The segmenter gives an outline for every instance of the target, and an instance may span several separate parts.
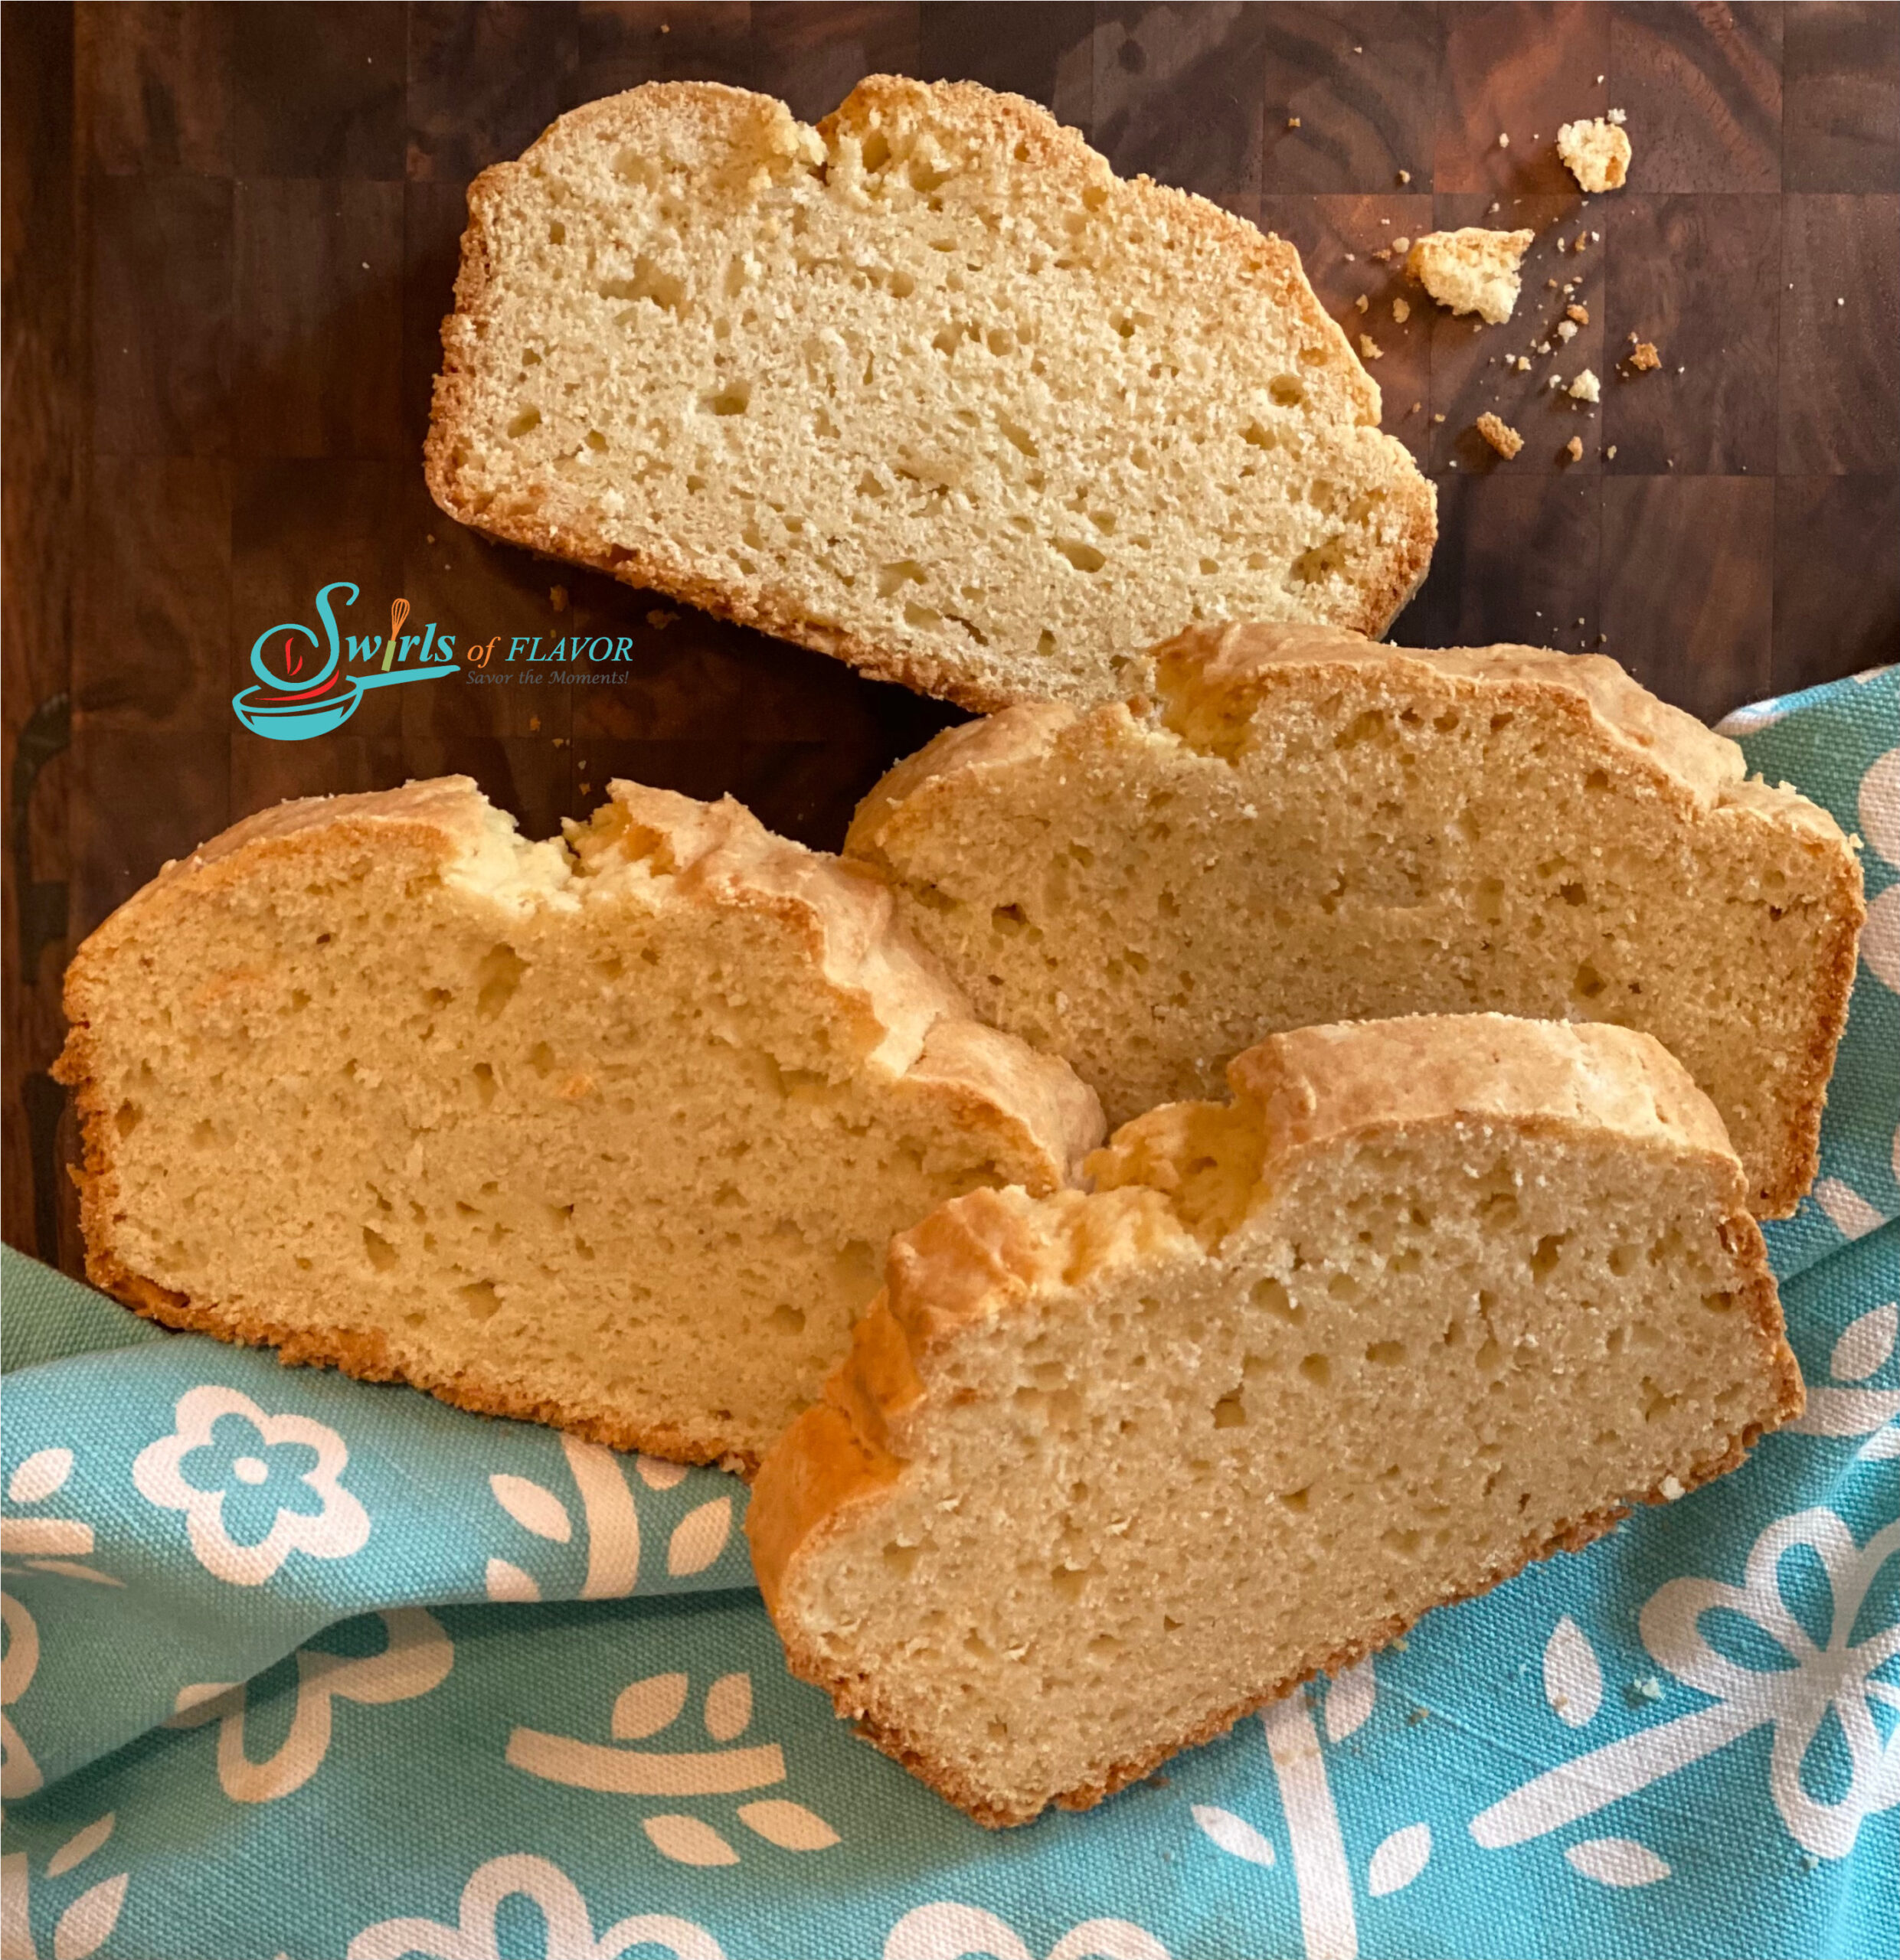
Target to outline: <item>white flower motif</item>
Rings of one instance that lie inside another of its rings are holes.
[[[1870,1697],[1900,1710],[1900,1685],[1873,1675],[1900,1650],[1900,1623],[1849,1643],[1865,1599],[1882,1565],[1900,1551],[1900,1521],[1887,1526],[1859,1548],[1837,1514],[1819,1507],[1775,1521],[1761,1532],[1748,1555],[1741,1586],[1690,1576],[1668,1582],[1651,1597],[1640,1616],[1640,1634],[1653,1657],[1677,1677],[1712,1698],[1713,1704],[1604,1746],[1538,1776],[1473,1819],[1472,1835],[1488,1849],[1523,1843],[1588,1815],[1766,1725],[1773,1728],[1769,1792],[1786,1828],[1803,1849],[1819,1857],[1846,1857],[1866,1817],[1900,1804],[1900,1726],[1882,1741],[1869,1705]],[[1826,1646],[1816,1646],[1782,1595],[1779,1570],[1784,1554],[1799,1547],[1812,1550],[1825,1570],[1832,1593],[1832,1623]],[[1702,1616],[1719,1608],[1745,1617],[1784,1652],[1792,1665],[1764,1671],[1734,1661],[1709,1644],[1699,1629]],[[1810,1796],[1801,1780],[1801,1763],[1831,1710],[1846,1743],[1851,1770],[1846,1794],[1829,1802]]]
[[[370,1535],[370,1519],[360,1503],[340,1482],[348,1451],[336,1431],[306,1416],[268,1415],[247,1396],[229,1387],[207,1384],[189,1390],[176,1403],[175,1432],[145,1448],[134,1462],[132,1479],[141,1495],[155,1507],[183,1511],[193,1552],[204,1570],[231,1585],[260,1586],[275,1575],[293,1550],[323,1560],[345,1558],[361,1550]],[[252,1524],[269,1514],[271,1521],[260,1536],[231,1529],[235,1512]]]
[[[639,1914],[619,1921],[595,1938],[589,1908],[578,1889],[556,1864],[538,1855],[513,1854],[492,1859],[476,1870],[461,1895],[458,1926],[417,1918],[391,1919],[368,1926],[350,1942],[345,1960],[502,1960],[497,1921],[500,1907],[507,1899],[520,1895],[535,1902],[545,1922],[544,1960],[619,1960],[646,1946],[662,1949],[675,1960],[725,1960],[721,1947],[703,1928],[669,1914]]]
[[[298,1682],[289,1731],[276,1751],[260,1762],[250,1759],[245,1748],[246,1687],[209,1684],[181,1690],[168,1726],[183,1729],[217,1720],[217,1769],[221,1786],[234,1802],[270,1802],[302,1786],[322,1764],[332,1741],[334,1700],[381,1705],[430,1693],[446,1677],[453,1665],[453,1647],[439,1622],[425,1609],[409,1607],[382,1612],[387,1645],[375,1655],[352,1658],[312,1648],[299,1648],[295,1654]]]

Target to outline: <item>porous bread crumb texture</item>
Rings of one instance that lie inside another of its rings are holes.
[[[1485,1589],[1535,1557],[1587,1542],[1633,1504],[1686,1489],[1736,1464],[1757,1434],[1800,1413],[1802,1391],[1738,1167],[1694,1086],[1653,1042],[1622,1031],[1463,1020],[1304,1031],[1290,1067],[1264,1048],[1232,1105],[1174,1105],[1129,1126],[1094,1161],[1096,1195],[985,1194],[953,1203],[893,1244],[888,1291],[827,1393],[766,1459],[747,1522],[763,1588],[796,1671],[827,1690],[868,1737],[986,1824],[1021,1823],[1051,1803],[1084,1808],[1315,1673],[1346,1666],[1436,1606]],[[1382,1111],[1382,1082],[1411,1086]]]
[[[1625,130],[1611,121],[1596,119],[1565,123],[1559,129],[1557,146],[1560,157],[1585,193],[1601,194],[1624,185],[1632,155],[1631,142]]]
[[[1479,433],[1493,449],[1507,459],[1516,456],[1523,448],[1522,436],[1493,412],[1487,411],[1480,415],[1475,425]]]
[[[1597,403],[1600,399],[1600,384],[1594,372],[1587,368],[1580,371],[1569,384],[1567,392],[1572,398],[1591,403]]]
[[[1581,460],[1583,455],[1583,446],[1581,438],[1573,436],[1567,442],[1564,446],[1563,453],[1569,461],[1575,462]]]
[[[1641,372],[1656,369],[1661,365],[1659,351],[1653,342],[1638,341],[1627,357],[1627,364],[1633,372]]]
[[[155,1317],[377,1378],[397,1377],[466,1406],[558,1423],[615,1446],[746,1466],[816,1394],[875,1288],[887,1236],[950,1195],[989,1183],[1056,1186],[1101,1132],[1093,1099],[1066,1069],[969,1020],[963,999],[893,924],[881,880],[770,835],[734,803],[708,805],[627,784],[563,843],[526,844],[464,779],[378,795],[282,806],[220,839],[123,906],[79,951],[67,981],[72,1031],[60,1074],[77,1087],[87,1145],[83,1217],[93,1279]]]
[[[1459,315],[1476,312],[1488,323],[1501,324],[1509,319],[1520,291],[1520,263],[1535,237],[1532,230],[1497,231],[1480,227],[1466,227],[1454,231],[1431,234],[1414,241],[1406,258],[1406,270],[1439,303]]]
[[[1118,1123],[1160,1102],[1217,1093],[1226,1060],[1269,1032],[1339,1019],[1482,1010],[1640,1027],[1663,1040],[1715,1101],[1745,1166],[1758,1215],[1784,1216],[1813,1178],[1820,1114],[1846,1006],[1862,909],[1859,864],[1833,819],[1790,790],[1745,782],[1740,750],[1645,692],[1610,659],[1511,647],[1437,652],[1382,647],[1314,628],[1238,627],[1183,635],[1156,651],[1159,694],[1153,709],[1022,707],[941,737],[875,788],[860,808],[845,848],[891,872],[903,915],[992,1021],[1072,1062]]]
[[[975,87],[872,77],[816,130],[771,98],[710,84],[652,84],[578,109],[476,184],[427,449],[429,482],[444,509],[491,534],[585,563],[979,709],[1036,695],[1096,702],[1129,691],[1143,649],[1189,620],[1244,616],[1328,620],[1379,633],[1424,577],[1435,533],[1434,493],[1400,443],[1378,431],[1379,394],[1308,286],[1293,248],[1195,196],[1113,175],[1106,161],[1032,103]]]

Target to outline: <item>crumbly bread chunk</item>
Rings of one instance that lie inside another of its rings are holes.
[[[1624,185],[1632,154],[1631,141],[1624,129],[1601,118],[1565,123],[1559,129],[1557,144],[1559,156],[1585,192],[1600,194]]]
[[[1509,319],[1520,291],[1520,263],[1535,235],[1530,230],[1503,233],[1480,227],[1466,227],[1454,231],[1431,234],[1414,242],[1406,259],[1407,273],[1420,281],[1433,299],[1457,315],[1477,312],[1487,323],[1502,324]]]
[[[1525,446],[1522,435],[1493,413],[1487,410],[1477,417],[1476,430],[1492,448],[1506,459],[1516,456]]]
[[[1225,1060],[1268,1032],[1338,1019],[1477,1009],[1637,1026],[1662,1039],[1716,1102],[1745,1165],[1758,1216],[1786,1214],[1813,1177],[1820,1113],[1852,982],[1862,904],[1859,864],[1832,818],[1790,789],[1747,782],[1739,749],[1647,693],[1610,659],[1512,647],[1426,653],[1309,628],[1243,626],[1184,635],[1156,650],[1159,701],[1092,710],[1028,705],[947,733],[889,774],[861,805],[845,848],[891,871],[904,916],[992,1021],[1071,1060],[1118,1123],[1161,1101],[1216,1092]]]
[[[388,792],[289,803],[251,818],[159,875],[81,946],[66,982],[71,1032],[58,1073],[77,1089],[87,1147],[82,1214],[93,1279],[153,1318],[376,1378],[399,1378],[463,1406],[556,1423],[615,1446],[747,1466],[817,1391],[875,1289],[886,1237],[947,1197],[986,1183],[1057,1187],[1101,1133],[1095,1100],[1065,1067],[970,1019],[966,1001],[896,926],[880,879],[773,835],[730,799],[712,805],[626,783],[562,842],[527,843],[465,777]]]
[[[1094,703],[1128,691],[1134,658],[1189,620],[1249,616],[1329,621],[1381,633],[1424,576],[1435,533],[1434,492],[1399,443],[1379,433],[1379,394],[1311,291],[1293,247],[1192,195],[1113,174],[1107,162],[1033,103],[966,83],[938,85],[871,77],[815,130],[772,98],[710,84],[652,84],[584,107],[476,181],[427,455],[430,485],[445,511],[495,535],[587,564],[978,709],[1042,695]]]
[[[1347,1665],[1438,1604],[1485,1589],[1532,1559],[1598,1535],[1631,1503],[1673,1496],[1736,1464],[1757,1434],[1799,1413],[1803,1393],[1741,1171],[1712,1108],[1658,1044],[1626,1030],[1459,1017],[1310,1029],[1274,1038],[1233,1065],[1234,1102],[1165,1106],[1127,1127],[1092,1161],[1097,1194],[985,1192],[953,1202],[892,1243],[886,1289],[826,1394],[766,1459],[747,1518],[756,1568],[794,1671],[826,1689],[872,1740],[986,1824],[1019,1823],[1051,1803],[1084,1808],[1313,1674]]]

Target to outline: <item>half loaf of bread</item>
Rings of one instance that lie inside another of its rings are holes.
[[[1092,703],[1127,692],[1138,655],[1189,621],[1246,616],[1326,621],[1381,633],[1424,576],[1435,534],[1434,492],[1398,442],[1379,433],[1379,393],[1308,286],[1293,248],[1195,196],[1114,175],[1106,161],[1032,103],[973,85],[869,78],[816,129],[770,97],[710,84],[652,84],[578,109],[475,184],[427,452],[430,486],[446,512],[493,535],[585,564],[979,709],[1044,694]]]
[[[1742,1174],[1712,1106],[1656,1042],[1631,1031],[1472,1016],[1319,1027],[1274,1037],[1233,1063],[1233,1102],[1164,1106],[1126,1128],[1092,1161],[1097,1194],[981,1192],[951,1203],[892,1243],[887,1285],[826,1394],[766,1459],[747,1518],[756,1568],[795,1672],[824,1687],[871,1740],[986,1824],[1019,1823],[1051,1803],[1084,1808],[1313,1674],[1347,1665],[1434,1606],[1489,1588],[1532,1559],[1598,1536],[1633,1501],[1672,1498],[1737,1463],[1756,1435],[1799,1413],[1803,1393]]]
[[[1858,862],[1833,818],[1792,790],[1746,780],[1741,750],[1648,694],[1611,660],[1512,646],[1427,653],[1311,627],[1250,626],[1187,633],[1156,650],[1158,699],[1078,713],[1064,705],[1025,705],[945,733],[888,776],[862,804],[845,848],[892,873],[906,918],[992,1021],[1071,1060],[1118,1123],[1163,1101],[1215,1092],[1226,1060],[1268,1032],[1336,1020],[1476,1010],[1624,1024],[1655,1034],[1714,1100],[1746,1169],[1758,1216],[1790,1212],[1814,1174],[1820,1115],[1850,990],[1862,905]]]
[[[986,1184],[1058,1187],[1101,1133],[1096,1100],[1066,1067],[969,1018],[964,1000],[895,926],[881,879],[773,835],[730,799],[712,805],[626,783],[567,839],[531,844],[464,777],[384,793],[288,803],[247,820],[159,875],[84,942],[67,977],[70,1034],[58,1073],[77,1088],[85,1134],[83,1220],[93,1279],[154,1318],[422,1388],[463,1406],[557,1423],[614,1446],[748,1465],[819,1388],[876,1285],[887,1236],[951,1196]]]

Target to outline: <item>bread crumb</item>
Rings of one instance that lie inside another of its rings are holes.
[[[530,733],[538,732],[541,724],[538,715],[531,715],[528,727]]]
[[[1415,414],[1420,412],[1422,407],[1422,403],[1416,400],[1411,405],[1411,409],[1408,411],[1408,414]]]
[[[1382,350],[1367,335],[1362,334],[1359,336],[1359,345],[1362,358],[1369,361],[1382,358]]]
[[[569,603],[569,596],[566,588],[557,583],[550,589],[549,599],[553,610],[558,614],[566,612]]]
[[[1397,180],[1401,185],[1409,184],[1411,180],[1411,173],[1407,170],[1401,169],[1397,173]]]
[[[1403,324],[1409,318],[1411,309],[1409,303],[1401,296],[1392,299],[1391,309],[1392,318],[1396,323]]]
[[[1590,322],[1590,316],[1587,305],[1573,302],[1565,307],[1566,318],[1579,326],[1587,326]]]
[[[1567,343],[1575,336],[1578,331],[1575,323],[1567,318],[1558,324],[1555,330],[1557,337],[1560,342]]]
[[[1485,321],[1496,325],[1509,320],[1519,294],[1521,260],[1535,238],[1532,230],[1496,231],[1480,227],[1467,227],[1452,232],[1430,234],[1411,244],[1406,263],[1408,273],[1421,281],[1434,299],[1458,315],[1475,312]]]
[[[663,631],[674,623],[680,616],[675,612],[656,609],[650,610],[646,615],[647,624],[656,631]]]
[[[1626,111],[1620,108],[1611,108],[1607,113],[1607,120],[1612,124],[1621,126],[1627,122]]]
[[[1502,149],[1509,148],[1510,141],[1508,133],[1500,132],[1497,139],[1498,147]]]
[[[1476,424],[1477,431],[1494,450],[1507,459],[1516,456],[1524,446],[1522,436],[1493,413],[1486,411],[1478,416]]]
[[[1301,119],[1297,116],[1288,117],[1286,126],[1290,129],[1297,129],[1302,126]]]
[[[1587,249],[1588,240],[1588,234],[1580,231],[1571,247],[1572,252],[1581,253]]]
[[[1361,293],[1354,302],[1356,309],[1362,315],[1367,312],[1369,303],[1368,296]]]
[[[1581,461],[1583,454],[1582,446],[1580,439],[1573,436],[1565,445],[1562,453],[1572,462]]]
[[[1604,193],[1624,185],[1632,152],[1629,137],[1618,125],[1623,119],[1620,112],[1612,111],[1609,119],[1581,120],[1564,125],[1559,130],[1556,144],[1560,157],[1585,193]]]
[[[1516,370],[1520,372],[1527,372],[1530,371],[1532,364],[1528,356],[1520,356],[1516,358]]]
[[[1654,344],[1646,341],[1638,341],[1627,358],[1627,364],[1633,372],[1640,372],[1658,368],[1660,364],[1660,356]]]
[[[1431,418],[1433,424],[1442,424],[1446,420],[1446,415],[1442,413],[1434,413]]]
[[[1402,235],[1395,237],[1391,242],[1391,250],[1396,254],[1404,254],[1408,251],[1412,241],[1407,237]]]
[[[437,540],[433,533],[425,533],[425,542],[431,545],[436,544]]]
[[[1604,452],[1607,459],[1614,460],[1617,452],[1617,446],[1612,444]]]
[[[1574,399],[1593,403],[1600,400],[1600,384],[1593,371],[1587,368],[1578,374],[1570,384],[1567,392]]]

